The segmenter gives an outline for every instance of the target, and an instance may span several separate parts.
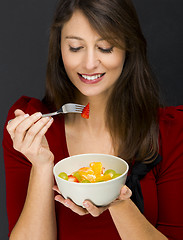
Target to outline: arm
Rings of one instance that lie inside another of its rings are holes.
[[[158,239],[159,240],[166,240],[167,238],[161,233],[153,226],[152,226],[140,212],[133,202],[129,199],[128,200],[120,202],[117,204],[110,207],[109,210],[120,236],[123,240],[132,240],[134,239],[139,240],[143,239],[150,240]]]
[[[130,199],[131,195],[131,190],[125,186],[122,187],[119,199],[110,204],[110,206],[102,207],[98,208],[88,201],[86,201],[82,204],[85,206],[85,209],[76,205],[69,199],[65,199],[60,195],[58,195],[54,198],[65,206],[69,208],[74,212],[80,215],[90,214],[94,217],[98,216],[107,209],[109,209],[111,215],[115,225],[122,240],[141,240],[143,239],[148,240],[152,240],[156,239],[161,240],[166,240],[167,238],[148,222],[144,216],[143,216],[135,205]],[[57,187],[54,185],[54,190],[60,193]]]
[[[15,112],[16,114],[16,118],[8,124],[7,129],[13,141],[13,145],[16,150],[24,154],[31,163],[32,164],[30,176],[28,184],[27,194],[24,206],[17,222],[10,235],[10,240],[19,239],[30,239],[39,240],[43,239],[50,240],[56,239],[56,220],[55,215],[54,200],[52,188],[53,184],[53,175],[52,173],[54,156],[50,151],[45,136],[45,134],[53,122],[48,119],[41,119],[40,120],[41,116],[35,114],[31,116],[25,116],[23,112],[19,110]],[[17,188],[20,186],[16,186]]]
[[[141,240],[143,239],[148,240],[152,240],[156,239],[161,240],[167,240],[167,238],[161,233],[152,225],[149,222],[141,213],[135,205],[130,199],[131,195],[132,194],[130,189],[125,186],[121,189],[120,197],[119,195],[119,200],[114,202],[109,206],[109,210],[115,225],[122,240]],[[99,216],[100,214],[104,209],[95,207],[95,206],[88,201],[85,201],[89,204],[85,206],[89,213],[93,215],[94,216]]]
[[[157,196],[158,204],[158,217],[156,225],[156,229],[151,225],[130,200],[120,204],[119,206],[113,206],[109,209],[112,217],[120,235],[125,239],[167,239],[178,240],[182,239],[183,233],[183,210],[182,206],[183,196],[183,187],[182,189],[183,181],[183,105],[178,107],[172,107],[162,110],[164,111],[160,119],[160,133],[162,162],[156,166],[153,170],[156,177]],[[129,234],[129,237],[126,236],[119,232],[124,230],[124,232]],[[131,237],[134,232],[136,232],[136,236]],[[118,215],[122,211],[123,216]]]
[[[55,212],[53,199],[54,199],[52,190],[53,182],[52,170],[51,166],[49,167],[44,167],[42,170],[32,167],[30,177],[27,195],[24,207],[20,216],[10,236],[10,240],[19,239],[40,239],[38,240],[45,239],[56,239],[56,231]]]

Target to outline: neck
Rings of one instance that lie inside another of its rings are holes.
[[[94,134],[98,134],[103,131],[106,131],[105,120],[105,113],[107,101],[107,98],[103,96],[97,96],[99,97],[94,96],[96,97],[84,97],[78,101],[76,102],[86,105],[88,102],[90,105],[90,110],[89,119],[86,119],[82,118],[80,114],[71,114],[67,115],[67,123],[72,124],[77,124],[82,125],[83,130],[85,127],[89,133]]]
[[[101,98],[100,99],[95,97],[96,98],[91,98],[83,99],[86,101],[77,101],[78,103],[85,104],[90,103],[90,112],[89,119],[82,118],[80,114],[71,114],[65,115],[65,125],[67,141],[68,147],[70,154],[77,154],[78,152],[82,153],[91,152],[99,152],[103,153],[114,154],[115,152],[109,130],[106,128],[105,119],[105,113],[107,101]]]

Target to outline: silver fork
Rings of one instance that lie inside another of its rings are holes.
[[[60,109],[55,112],[50,113],[46,114],[42,114],[42,117],[48,117],[57,115],[61,113],[65,114],[68,113],[82,113],[82,109],[83,110],[85,106],[83,105],[71,103],[66,103],[68,104],[64,104]]]

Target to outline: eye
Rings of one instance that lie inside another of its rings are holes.
[[[113,51],[113,46],[109,48],[104,48],[98,47],[99,50],[104,53],[112,53]]]
[[[84,47],[81,46],[79,47],[74,48],[76,47],[73,47],[69,46],[69,50],[72,52],[77,52]]]

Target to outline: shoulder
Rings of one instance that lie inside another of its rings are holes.
[[[170,172],[168,171],[176,172],[176,174],[178,169],[183,169],[183,106],[179,106],[175,107],[168,107],[160,109],[159,122],[159,136],[160,154],[162,157],[161,170],[165,172]]]
[[[163,122],[167,122],[165,123],[169,122],[170,123],[182,121],[183,117],[183,105],[178,105],[180,106],[172,106],[161,108],[159,110],[159,115],[160,123]]]
[[[48,110],[46,106],[45,106],[41,100],[31,97],[26,96],[22,96],[12,105],[8,113],[7,121],[9,119],[15,118],[14,117],[14,112],[16,109],[20,109],[26,113],[31,114],[33,114],[35,112],[48,112]]]
[[[179,105],[181,106],[173,107],[173,106],[162,108],[159,111],[159,123],[160,133],[161,135],[165,135],[167,137],[172,137],[176,135],[176,137],[181,136],[183,137],[183,105]]]

